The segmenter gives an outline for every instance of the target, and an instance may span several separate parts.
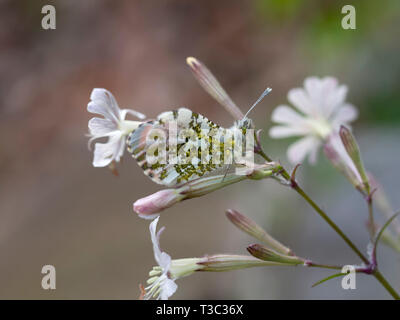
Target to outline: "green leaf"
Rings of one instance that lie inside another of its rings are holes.
[[[384,231],[389,225],[400,213],[400,211],[397,211],[397,212],[393,214],[381,228],[376,237],[374,243],[374,247],[373,251],[375,255],[376,253],[376,249],[379,241]]]
[[[313,284],[312,287],[315,287],[331,279],[336,278],[338,277],[347,275],[347,273],[337,273],[335,274],[334,274],[319,281]]]

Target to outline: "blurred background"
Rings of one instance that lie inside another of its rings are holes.
[[[252,116],[258,128],[270,128],[270,113],[278,104],[287,103],[287,90],[301,86],[305,77],[332,75],[349,86],[348,100],[359,108],[360,116],[353,126],[367,166],[384,186],[395,207],[399,207],[400,66],[399,54],[400,2],[396,0],[376,1],[225,0],[215,1],[49,1],[3,1],[0,7],[0,299],[136,299],[139,294],[138,285],[145,282],[154,260],[147,221],[138,218],[132,209],[132,202],[161,188],[144,175],[132,159],[127,156],[119,167],[120,177],[115,177],[107,168],[92,168],[92,153],[87,150],[87,122],[92,116],[85,111],[93,87],[109,88],[122,107],[135,109],[152,118],[163,111],[186,106],[223,126],[230,126],[233,120],[197,83],[185,63],[186,56],[195,56],[207,64],[244,112],[268,85],[274,90],[256,109]],[[161,240],[162,248],[174,258],[193,257],[216,253],[246,254],[246,246],[255,241],[235,228],[225,217],[224,209],[234,208],[250,216],[298,254],[317,261],[334,264],[358,264],[359,260],[317,214],[289,189],[271,180],[242,182],[201,198],[183,202],[162,213],[160,225],[167,226]],[[199,273],[177,281],[179,288],[173,299],[385,299],[390,297],[372,277],[357,276],[357,290],[342,290],[339,280],[332,280],[316,288],[310,288],[313,283],[330,274],[327,270],[288,268],[252,269],[222,273]],[[342,176],[338,175],[321,154],[317,166],[302,165],[298,177],[305,190],[322,206],[360,248],[365,249],[368,237],[365,227],[367,212],[364,201]],[[380,267],[385,276],[400,290],[400,255],[381,245],[379,253]],[[269,155],[287,165],[285,151],[291,140],[270,140],[265,132],[263,143]],[[41,288],[42,266],[47,264],[56,266],[57,289],[45,291]],[[342,30],[341,7],[352,2],[356,9],[356,30]],[[54,4],[57,13],[56,30],[43,30],[41,9],[44,4]]]

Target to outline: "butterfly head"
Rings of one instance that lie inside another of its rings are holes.
[[[248,118],[249,117],[244,117],[244,118],[235,122],[235,127],[239,128],[240,129],[249,129],[253,128],[253,123],[252,119]]]

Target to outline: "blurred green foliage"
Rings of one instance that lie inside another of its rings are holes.
[[[368,122],[381,125],[385,124],[392,125],[400,122],[400,94],[398,89],[400,85],[400,45],[399,41],[400,19],[400,1],[396,0],[375,1],[371,0],[355,1],[282,0],[255,0],[255,7],[260,20],[280,28],[289,24],[296,34],[296,50],[300,53],[298,58],[306,64],[307,75],[315,74],[320,76],[329,75],[337,76],[340,81],[349,85],[349,100],[360,109],[360,119],[364,122]],[[356,10],[356,30],[344,30],[341,26],[341,21],[344,16],[341,12],[342,7],[347,4],[353,5]]]

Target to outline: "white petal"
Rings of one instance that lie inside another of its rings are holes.
[[[320,94],[322,98],[324,98],[329,95],[333,94],[334,96],[337,92],[338,86],[338,82],[336,78],[332,77],[325,77],[321,79],[321,83]]]
[[[155,260],[156,260],[158,264],[161,257],[161,252],[157,235],[156,228],[157,230],[157,225],[159,220],[159,216],[151,222],[149,227],[151,238],[151,239],[153,246],[153,251],[155,256]]]
[[[120,110],[116,101],[113,95],[108,90],[104,89],[94,88],[91,94],[91,100],[87,106],[87,110],[92,113],[102,114],[104,117],[117,123],[121,120],[120,114]]]
[[[304,87],[307,91],[309,93],[311,92],[319,89],[321,80],[319,77],[315,76],[311,76],[306,78],[305,77],[304,83]]]
[[[324,114],[326,118],[328,118],[337,110],[344,104],[348,89],[346,85],[341,85],[341,86],[333,88],[330,92],[326,94],[324,106]]]
[[[291,89],[288,93],[288,100],[300,111],[307,115],[314,115],[316,111],[316,107],[304,89],[300,88],[294,88],[296,89]]]
[[[129,109],[122,109],[120,114],[122,119],[125,119],[126,115],[129,114],[130,114],[138,118],[139,119],[145,119],[146,117],[145,115],[137,111]]]
[[[328,101],[328,97],[335,94],[337,86],[337,80],[332,77],[326,77],[321,79],[316,77],[310,77],[305,80],[304,85],[308,95],[311,101],[315,108],[315,115],[323,116],[326,117],[330,111],[331,107]]]
[[[108,119],[114,122],[116,126],[120,120],[119,121],[119,116],[114,115],[113,113],[103,101],[98,100],[96,101],[91,101],[88,103],[87,110],[92,113],[99,114],[104,116],[104,118]]]
[[[285,105],[280,105],[273,111],[271,116],[271,120],[278,123],[289,124],[297,124],[297,125],[303,122],[304,122],[304,117],[302,116],[291,108]]]
[[[114,160],[119,161],[123,153],[125,144],[124,138],[122,136],[119,132],[117,132],[110,136],[108,143],[96,143],[95,146],[94,153],[93,166],[98,167],[103,167],[108,165]]]
[[[159,220],[159,216],[158,218],[151,222],[149,226],[149,230],[151,235],[152,242],[154,240],[157,240],[157,231],[156,233],[157,225]]]
[[[168,271],[170,269],[171,261],[172,260],[170,255],[165,252],[161,252],[161,255],[159,256],[159,260],[157,261],[159,265],[163,270]]]
[[[151,222],[149,227],[151,236],[151,240],[153,245],[153,250],[155,259],[159,266],[160,266],[164,269],[162,270],[166,270],[169,268],[170,260],[171,262],[171,257],[167,254],[166,253],[161,251],[159,243],[159,236],[156,231],[158,222],[159,220],[159,216]]]
[[[311,136],[310,137],[306,137],[299,140],[291,145],[288,149],[287,154],[289,161],[293,164],[297,164],[302,162],[307,155],[307,154],[314,153],[310,159],[310,162],[316,158],[316,151],[320,145],[320,141],[316,138]]]
[[[315,165],[317,161],[319,148],[322,144],[322,142],[318,140],[314,145],[312,149],[310,151],[308,159],[310,164]]]
[[[317,77],[309,77],[305,79],[304,83],[304,87],[310,99],[314,104],[317,108],[320,107],[321,101],[321,96],[323,84],[323,80]]]
[[[178,286],[176,284],[174,281],[168,278],[163,281],[161,290],[160,295],[160,299],[163,300],[168,300],[168,298],[172,296],[176,291]]]
[[[89,120],[88,125],[89,131],[92,136],[102,137],[105,136],[118,129],[116,124],[112,121],[108,119],[104,119],[95,117]]]
[[[109,108],[115,116],[119,116],[120,112],[117,101],[116,100],[111,92],[105,89],[101,88],[94,88],[91,94],[91,100],[96,101],[98,100],[104,102]]]
[[[334,114],[332,120],[332,124],[334,128],[339,128],[341,124],[345,125],[355,120],[358,116],[358,112],[357,108],[350,104],[345,104]]]
[[[152,220],[160,216],[159,215],[158,213],[156,214],[151,214],[153,215],[147,214],[138,214],[139,217],[146,220]]]
[[[353,162],[348,154],[338,133],[333,133],[335,134],[330,135],[327,141],[334,149],[341,159],[345,164],[353,173],[360,182],[362,181],[362,180]]]
[[[157,235],[158,244],[160,242],[160,238],[162,233],[165,229],[165,226],[161,227],[163,228],[160,228],[156,235]]]
[[[306,127],[294,126],[275,126],[270,128],[269,133],[270,137],[273,138],[284,138],[294,136],[306,135],[306,134],[310,133],[310,129]]]

